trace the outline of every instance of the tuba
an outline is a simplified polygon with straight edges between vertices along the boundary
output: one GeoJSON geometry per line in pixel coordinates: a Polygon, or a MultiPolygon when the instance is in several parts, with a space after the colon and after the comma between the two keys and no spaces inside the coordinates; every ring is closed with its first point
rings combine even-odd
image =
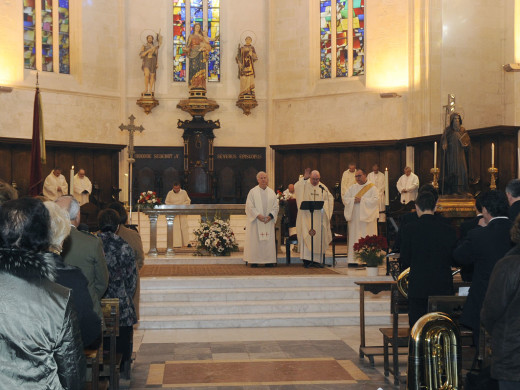
{"type": "Polygon", "coordinates": [[[411,331],[409,346],[408,373],[407,389],[412,390],[426,389],[431,390],[454,390],[461,389],[461,354],[460,333],[458,327],[445,313],[433,312],[423,316],[416,322],[411,331]]]}
{"type": "MultiPolygon", "coordinates": [[[[397,287],[400,293],[406,298],[408,298],[408,281],[410,270],[409,266],[408,268],[401,272],[397,279],[397,287]]],[[[452,277],[461,272],[461,268],[459,268],[452,271],[452,277]]]]}

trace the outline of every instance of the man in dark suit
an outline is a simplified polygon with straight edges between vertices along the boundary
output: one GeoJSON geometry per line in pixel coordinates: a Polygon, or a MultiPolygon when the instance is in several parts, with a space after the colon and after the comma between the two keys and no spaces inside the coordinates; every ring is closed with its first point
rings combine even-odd
{"type": "Polygon", "coordinates": [[[512,179],[507,185],[505,190],[508,201],[510,207],[508,216],[513,224],[520,211],[520,179],[512,179]]]}
{"type": "Polygon", "coordinates": [[[432,295],[453,295],[453,283],[451,271],[453,249],[456,244],[456,232],[453,228],[434,215],[436,204],[436,199],[431,193],[426,191],[420,193],[416,201],[416,209],[418,220],[410,223],[403,227],[400,259],[403,267],[410,267],[408,288],[409,320],[411,328],[422,315],[427,314],[428,297],[432,295]]]}
{"type": "MultiPolygon", "coordinates": [[[[482,228],[479,225],[480,220],[483,218],[482,211],[482,206],[479,197],[476,197],[475,206],[477,213],[475,217],[465,221],[461,223],[459,230],[460,234],[460,240],[463,240],[467,235],[469,231],[475,228],[482,228]]],[[[461,266],[461,276],[463,281],[470,282],[472,281],[474,267],[473,264],[461,266]]]]}
{"type": "Polygon", "coordinates": [[[467,235],[459,244],[453,253],[456,263],[463,265],[474,264],[474,270],[472,282],[467,300],[464,307],[460,322],[473,330],[473,339],[478,346],[480,326],[480,312],[487,289],[490,276],[496,262],[504,256],[512,247],[510,236],[510,231],[512,224],[508,217],[508,203],[505,193],[498,191],[490,191],[479,195],[483,217],[478,224],[483,227],[470,230],[467,235]]]}

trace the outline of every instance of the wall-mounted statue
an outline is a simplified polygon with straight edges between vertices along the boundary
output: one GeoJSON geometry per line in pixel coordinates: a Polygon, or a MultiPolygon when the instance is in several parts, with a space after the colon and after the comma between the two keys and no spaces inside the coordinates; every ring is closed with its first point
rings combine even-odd
{"type": "Polygon", "coordinates": [[[200,24],[195,23],[193,27],[193,32],[189,35],[186,50],[187,55],[189,58],[189,89],[191,90],[197,88],[206,90],[206,65],[208,53],[211,49],[208,37],[204,33],[200,24]]]}
{"type": "Polygon", "coordinates": [[[244,114],[249,115],[252,108],[257,106],[255,95],[255,71],[254,62],[258,60],[255,48],[252,45],[253,39],[249,35],[245,37],[245,44],[238,44],[238,51],[235,59],[238,65],[238,76],[240,80],[240,92],[236,105],[243,110],[244,114]]]}
{"type": "Polygon", "coordinates": [[[146,35],[146,42],[141,48],[139,55],[142,60],[142,69],[144,73],[144,83],[145,87],[143,95],[148,94],[154,95],[155,90],[156,72],[158,65],[158,54],[160,46],[162,41],[162,37],[157,32],[156,37],[156,42],[154,42],[154,36],[150,34],[146,35]]]}

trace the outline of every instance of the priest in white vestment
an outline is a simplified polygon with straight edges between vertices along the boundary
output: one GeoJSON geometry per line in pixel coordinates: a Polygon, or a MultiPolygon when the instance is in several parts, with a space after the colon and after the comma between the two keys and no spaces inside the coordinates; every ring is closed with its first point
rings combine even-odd
{"type": "Polygon", "coordinates": [[[320,182],[320,171],[314,170],[309,175],[307,170],[304,176],[295,185],[295,191],[298,210],[296,225],[300,257],[303,261],[305,267],[311,266],[311,259],[316,264],[321,264],[323,260],[323,256],[332,240],[332,236],[330,226],[330,220],[332,216],[334,204],[334,199],[332,195],[324,184],[320,182]],[[300,210],[301,204],[305,201],[324,201],[323,209],[312,213],[313,222],[311,227],[311,214],[309,210],[300,210]]]}
{"type": "Polygon", "coordinates": [[[283,192],[283,196],[285,200],[294,199],[295,197],[295,193],[294,184],[289,184],[287,189],[283,192]]]}
{"type": "Polygon", "coordinates": [[[279,203],[276,194],[272,189],[268,187],[268,177],[266,173],[261,171],[257,175],[257,179],[258,185],[249,191],[247,198],[245,210],[247,219],[243,260],[248,263],[253,267],[257,267],[259,263],[270,267],[277,263],[276,249],[275,225],[279,209],[279,203]]]}
{"type": "Polygon", "coordinates": [[[370,172],[367,176],[368,181],[372,183],[377,187],[379,194],[379,213],[378,222],[386,222],[385,205],[385,174],[380,171],[378,164],[374,164],[372,168],[372,172],[370,172]]]}
{"type": "Polygon", "coordinates": [[[84,169],[80,169],[73,179],[74,180],[73,185],[74,198],[80,203],[80,206],[85,204],[89,202],[89,196],[92,191],[92,184],[88,177],[86,177],[84,169]]]}
{"type": "Polygon", "coordinates": [[[54,168],[51,172],[46,178],[44,182],[43,191],[43,195],[50,200],[54,201],[61,196],[68,194],[68,186],[67,182],[65,178],[61,173],[61,168],[54,168]]]}
{"type": "Polygon", "coordinates": [[[406,204],[411,201],[415,201],[417,197],[419,185],[419,180],[418,176],[413,173],[410,167],[405,167],[403,175],[399,179],[397,183],[397,188],[401,196],[401,203],[406,204]]]}
{"type": "MultiPolygon", "coordinates": [[[[173,232],[173,247],[180,247],[189,245],[189,239],[188,228],[187,215],[176,215],[174,219],[173,232]]],[[[187,205],[191,204],[191,200],[185,190],[181,189],[180,183],[176,182],[173,185],[173,189],[168,192],[165,202],[166,205],[187,205]]]]}
{"type": "Polygon", "coordinates": [[[377,235],[377,220],[379,213],[379,192],[377,187],[372,183],[368,181],[366,174],[361,168],[356,171],[356,184],[351,186],[343,198],[343,201],[345,205],[344,214],[348,224],[348,263],[358,263],[354,250],[354,245],[360,238],[373,235],[377,235]]]}
{"type": "Polygon", "coordinates": [[[341,185],[341,198],[343,199],[344,196],[347,191],[350,187],[351,186],[356,183],[355,176],[356,168],[356,164],[352,163],[349,163],[348,168],[343,174],[342,176],[341,185]]]}

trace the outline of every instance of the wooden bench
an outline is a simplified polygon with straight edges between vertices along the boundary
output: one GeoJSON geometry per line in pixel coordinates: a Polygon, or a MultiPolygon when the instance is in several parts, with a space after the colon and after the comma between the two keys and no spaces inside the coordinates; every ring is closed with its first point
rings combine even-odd
{"type": "Polygon", "coordinates": [[[100,373],[100,377],[109,377],[110,387],[111,390],[119,390],[119,384],[121,356],[116,353],[116,340],[119,334],[119,320],[120,316],[119,307],[119,298],[106,298],[101,300],[101,304],[103,313],[103,320],[105,329],[103,335],[105,340],[109,340],[110,348],[108,354],[104,353],[103,356],[103,369],[100,373]]]}

